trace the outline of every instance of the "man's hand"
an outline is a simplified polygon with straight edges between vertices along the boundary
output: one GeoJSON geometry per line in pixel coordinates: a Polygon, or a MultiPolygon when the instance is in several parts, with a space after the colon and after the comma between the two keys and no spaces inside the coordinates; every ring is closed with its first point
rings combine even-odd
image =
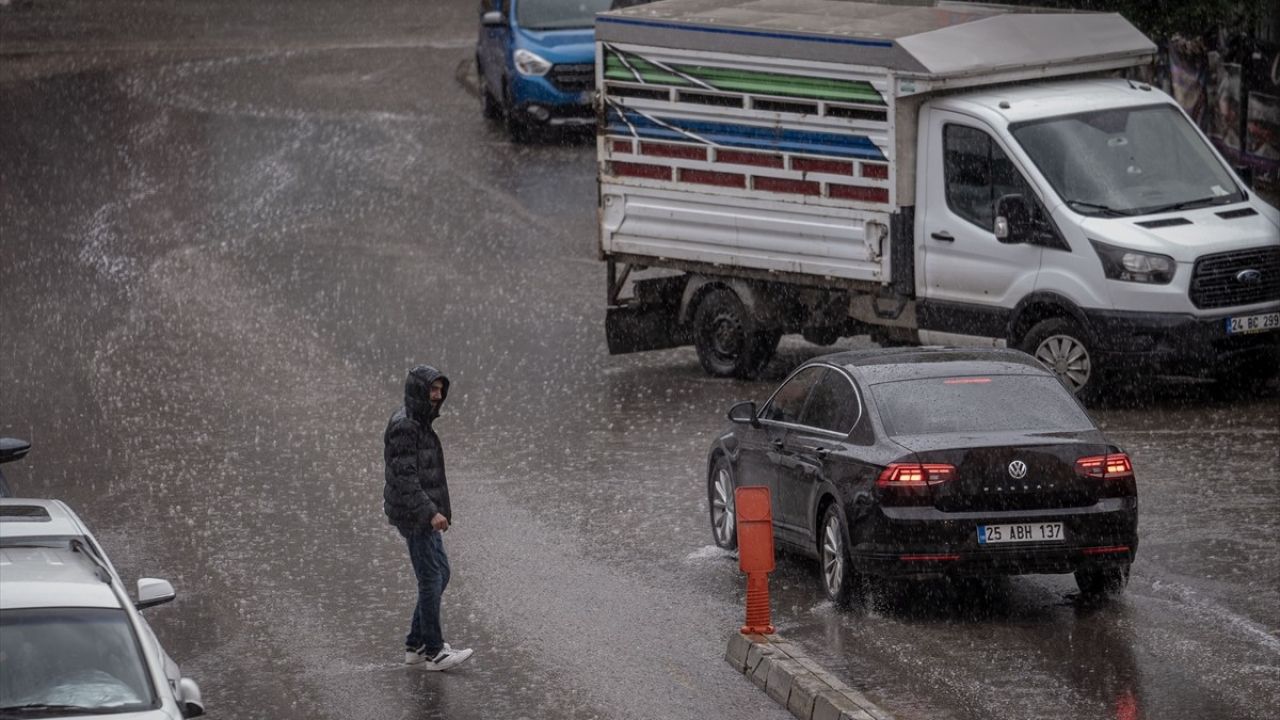
{"type": "Polygon", "coordinates": [[[431,518],[431,525],[434,530],[442,532],[447,531],[449,527],[449,522],[447,518],[438,512],[431,518]]]}

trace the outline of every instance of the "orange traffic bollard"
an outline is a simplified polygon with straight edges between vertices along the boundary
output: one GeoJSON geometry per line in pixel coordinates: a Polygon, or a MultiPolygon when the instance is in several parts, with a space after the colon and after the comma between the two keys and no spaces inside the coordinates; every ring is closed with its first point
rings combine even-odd
{"type": "Polygon", "coordinates": [[[768,573],[775,569],[770,496],[768,487],[740,487],[735,490],[736,522],[740,568],[747,576],[746,623],[741,629],[742,634],[772,634],[775,630],[771,623],[768,583],[768,573]]]}

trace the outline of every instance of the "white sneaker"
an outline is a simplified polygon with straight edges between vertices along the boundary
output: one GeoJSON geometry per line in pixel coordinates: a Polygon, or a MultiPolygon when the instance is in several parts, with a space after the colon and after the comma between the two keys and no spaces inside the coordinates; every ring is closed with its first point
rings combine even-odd
{"type": "MultiPolygon", "coordinates": [[[[425,648],[425,644],[416,650],[406,650],[405,655],[404,664],[409,665],[414,665],[426,662],[428,658],[424,654],[425,648]]],[[[445,651],[451,650],[451,646],[447,642],[442,645],[445,651]]]]}
{"type": "Polygon", "coordinates": [[[424,669],[430,671],[442,671],[447,670],[467,660],[474,652],[470,649],[463,649],[455,650],[447,646],[433,658],[427,659],[424,664],[424,669]]]}

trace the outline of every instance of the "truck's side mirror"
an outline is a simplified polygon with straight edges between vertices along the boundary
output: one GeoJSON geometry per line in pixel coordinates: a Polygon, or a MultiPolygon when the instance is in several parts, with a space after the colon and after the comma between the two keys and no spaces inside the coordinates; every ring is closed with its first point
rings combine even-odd
{"type": "Polygon", "coordinates": [[[729,420],[735,423],[742,424],[749,424],[755,427],[760,426],[757,417],[755,403],[752,401],[745,401],[734,404],[730,409],[727,414],[729,420]]]}
{"type": "Polygon", "coordinates": [[[491,10],[482,14],[481,19],[481,24],[485,26],[499,26],[505,23],[502,12],[498,10],[491,10]]]}
{"type": "Polygon", "coordinates": [[[994,226],[993,230],[996,237],[1000,242],[1008,244],[1017,244],[1026,242],[1031,239],[1033,222],[1031,212],[1023,196],[1019,194],[1011,194],[1000,197],[996,202],[994,226]]]}
{"type": "Polygon", "coordinates": [[[1235,171],[1242,182],[1251,189],[1253,189],[1255,177],[1253,166],[1244,164],[1235,167],[1235,171]]]}

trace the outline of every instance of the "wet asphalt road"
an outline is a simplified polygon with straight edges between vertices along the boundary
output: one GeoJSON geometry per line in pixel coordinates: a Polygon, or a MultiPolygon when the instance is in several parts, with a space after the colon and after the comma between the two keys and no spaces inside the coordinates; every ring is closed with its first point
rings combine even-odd
{"type": "MultiPolygon", "coordinates": [[[[603,346],[604,267],[595,259],[593,147],[588,137],[516,147],[481,119],[470,71],[474,2],[60,2],[37,0],[29,7],[0,10],[0,433],[34,440],[32,455],[7,473],[22,493],[65,498],[95,529],[127,579],[151,574],[174,581],[180,600],[148,613],[166,648],[201,685],[214,718],[789,718],[719,658],[741,618],[742,583],[734,559],[711,547],[702,474],[705,453],[731,400],[762,397],[790,366],[821,351],[789,337],[761,383],[709,380],[690,349],[611,358],[603,346]],[[399,399],[404,370],[417,361],[438,364],[455,383],[438,428],[444,439],[457,523],[445,539],[455,568],[444,611],[447,638],[478,651],[467,669],[443,677],[396,666],[413,588],[403,545],[381,516],[381,429],[399,399]]],[[[1280,434],[1277,396],[1240,397],[1209,387],[1160,382],[1128,404],[1094,410],[1095,418],[1133,455],[1141,490],[1141,547],[1126,597],[1098,608],[1079,602],[1070,576],[1024,577],[968,589],[929,584],[880,588],[865,608],[839,613],[820,599],[813,562],[783,557],[773,581],[775,624],[832,670],[901,718],[1265,718],[1280,704],[1280,434]]]]}

